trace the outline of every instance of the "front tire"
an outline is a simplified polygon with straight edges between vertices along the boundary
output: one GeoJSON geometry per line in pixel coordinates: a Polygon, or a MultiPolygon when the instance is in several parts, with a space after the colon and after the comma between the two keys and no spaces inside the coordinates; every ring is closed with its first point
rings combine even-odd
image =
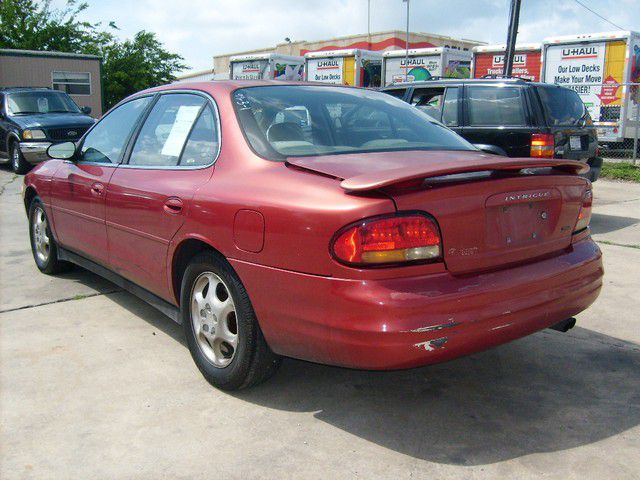
{"type": "Polygon", "coordinates": [[[182,279],[181,294],[181,318],[190,352],[198,368],[209,383],[218,388],[225,390],[236,390],[249,387],[260,383],[272,376],[280,365],[281,359],[271,351],[264,338],[247,293],[238,276],[226,260],[213,252],[205,252],[196,256],[189,264],[182,279]]]}
{"type": "Polygon", "coordinates": [[[25,160],[20,150],[18,142],[14,141],[11,147],[11,164],[13,171],[17,174],[25,174],[29,171],[31,167],[29,163],[25,160]]]}
{"type": "Polygon", "coordinates": [[[36,265],[40,271],[46,274],[54,274],[66,270],[67,264],[58,259],[58,248],[50,228],[48,218],[43,204],[37,195],[32,201],[29,208],[29,229],[32,251],[36,265]]]}

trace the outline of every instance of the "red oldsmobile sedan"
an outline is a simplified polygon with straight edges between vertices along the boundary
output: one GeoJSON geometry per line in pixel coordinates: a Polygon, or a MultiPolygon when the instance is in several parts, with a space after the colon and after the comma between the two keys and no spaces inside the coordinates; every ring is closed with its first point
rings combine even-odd
{"type": "Polygon", "coordinates": [[[514,159],[483,154],[457,135],[409,105],[383,93],[354,88],[296,83],[231,81],[172,85],[145,91],[124,100],[103,117],[79,142],[51,145],[49,155],[55,159],[40,165],[25,177],[24,199],[29,219],[31,243],[36,264],[43,273],[53,274],[72,262],[107,277],[182,323],[192,356],[205,378],[220,389],[237,389],[256,384],[274,373],[282,356],[361,369],[399,369],[440,362],[498,345],[548,327],[567,329],[573,325],[572,316],[586,309],[600,293],[603,273],[600,251],[588,234],[592,200],[591,184],[579,175],[588,167],[576,161],[533,158],[514,159]]]}

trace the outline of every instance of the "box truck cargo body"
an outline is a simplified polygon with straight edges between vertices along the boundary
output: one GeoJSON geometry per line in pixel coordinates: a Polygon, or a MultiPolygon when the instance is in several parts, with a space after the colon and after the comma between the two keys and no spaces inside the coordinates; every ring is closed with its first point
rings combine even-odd
{"type": "Polygon", "coordinates": [[[262,54],[233,56],[230,59],[230,79],[234,80],[257,79],[270,79],[296,81],[302,81],[304,77],[303,71],[304,67],[304,58],[299,56],[292,56],[269,53],[262,54]]]}
{"type": "Polygon", "coordinates": [[[543,40],[543,81],[560,85],[574,89],[580,96],[585,104],[597,128],[599,141],[618,142],[633,138],[638,119],[637,115],[640,93],[637,85],[640,81],[640,36],[637,32],[621,31],[568,36],[552,37],[543,40]]]}
{"type": "Polygon", "coordinates": [[[305,55],[305,77],[307,81],[356,86],[363,87],[381,87],[382,54],[378,52],[360,49],[345,49],[339,50],[310,52],[305,55]]]}
{"type": "Polygon", "coordinates": [[[470,71],[472,56],[472,52],[446,47],[436,47],[433,48],[409,49],[408,54],[403,50],[388,51],[383,54],[383,73],[385,86],[395,83],[428,80],[434,77],[459,78],[470,78],[470,71]]]}
{"type": "MultiPolygon", "coordinates": [[[[472,49],[473,54],[472,69],[472,78],[482,78],[488,76],[499,76],[503,74],[506,47],[503,43],[502,45],[495,45],[477,46],[472,49]]],[[[542,64],[541,57],[542,43],[533,43],[531,44],[518,44],[516,47],[513,61],[512,76],[532,81],[540,81],[542,64]]]]}

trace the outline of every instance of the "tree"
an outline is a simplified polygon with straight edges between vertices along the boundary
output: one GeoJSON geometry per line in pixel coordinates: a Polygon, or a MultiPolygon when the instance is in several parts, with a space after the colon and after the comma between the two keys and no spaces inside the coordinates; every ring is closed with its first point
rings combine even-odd
{"type": "Polygon", "coordinates": [[[51,7],[51,0],[0,0],[0,48],[38,50],[100,55],[103,59],[103,83],[105,95],[104,102],[109,108],[123,98],[140,90],[175,80],[174,74],[186,68],[180,55],[166,51],[153,32],[140,31],[130,40],[120,41],[114,33],[118,29],[113,21],[108,23],[108,30],[104,30],[101,23],[92,23],[80,20],[79,16],[88,8],[88,4],[84,2],[79,3],[75,0],[67,0],[65,7],[58,9],[51,7]]]}
{"type": "Polygon", "coordinates": [[[126,96],[149,87],[171,82],[175,79],[174,73],[186,69],[181,56],[176,54],[167,52],[156,38],[154,33],[140,30],[133,39],[122,42],[112,42],[104,46],[101,53],[104,59],[103,73],[105,88],[105,104],[110,107],[126,96]]]}

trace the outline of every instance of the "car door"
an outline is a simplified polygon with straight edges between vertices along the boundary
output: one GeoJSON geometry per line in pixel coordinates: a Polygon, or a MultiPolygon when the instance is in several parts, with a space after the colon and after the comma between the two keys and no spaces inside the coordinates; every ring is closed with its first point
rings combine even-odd
{"type": "Polygon", "coordinates": [[[128,162],[117,169],[109,183],[106,207],[106,219],[110,265],[116,272],[157,295],[169,296],[166,261],[168,248],[172,239],[185,220],[191,199],[199,187],[209,180],[213,170],[212,166],[218,153],[219,135],[217,111],[212,101],[206,96],[194,93],[166,93],[161,95],[153,106],[129,149],[128,162]]]}
{"type": "Polygon", "coordinates": [[[459,121],[461,109],[460,94],[460,88],[456,86],[451,87],[429,88],[415,88],[411,96],[409,103],[439,121],[459,134],[461,129],[459,121]]]}
{"type": "Polygon", "coordinates": [[[526,105],[523,88],[518,86],[504,85],[466,85],[465,90],[465,124],[460,134],[471,143],[497,146],[501,149],[510,157],[529,157],[531,137],[533,130],[526,105]]]}
{"type": "Polygon", "coordinates": [[[148,96],[129,101],[115,108],[93,127],[83,140],[74,160],[63,162],[53,175],[51,193],[52,214],[58,240],[62,246],[102,264],[106,264],[108,260],[105,218],[105,207],[106,189],[111,177],[122,159],[128,139],[152,98],[148,96]]]}

